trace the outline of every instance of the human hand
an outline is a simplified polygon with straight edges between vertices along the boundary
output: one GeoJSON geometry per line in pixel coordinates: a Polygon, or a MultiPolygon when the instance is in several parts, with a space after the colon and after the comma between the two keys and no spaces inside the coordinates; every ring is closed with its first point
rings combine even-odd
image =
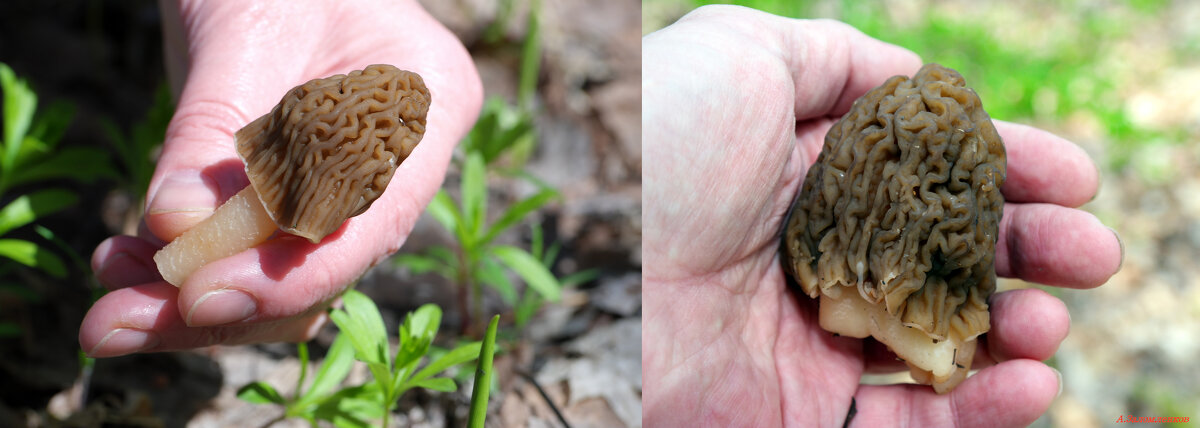
{"type": "Polygon", "coordinates": [[[116,236],[104,241],[95,251],[91,264],[99,280],[110,292],[94,304],[81,324],[80,346],[92,357],[116,356],[135,352],[176,350],[218,344],[308,340],[324,320],[324,308],[362,273],[400,247],[422,211],[441,184],[455,143],[469,130],[480,108],[483,89],[470,57],[457,38],[426,13],[416,1],[294,2],[283,0],[255,2],[205,2],[184,0],[163,2],[168,67],[176,84],[179,101],[148,193],[145,220],[138,237],[116,236]],[[432,103],[423,140],[404,163],[397,167],[391,185],[366,213],[353,218],[318,245],[285,233],[245,252],[206,265],[193,273],[178,289],[163,281],[151,257],[161,246],[210,215],[213,209],[248,184],[243,166],[234,149],[234,132],[271,109],[288,90],[311,79],[346,73],[379,62],[420,73],[431,92],[432,103]]]}
{"type": "MultiPolygon", "coordinates": [[[[778,257],[780,227],[809,167],[816,160],[826,132],[855,99],[893,75],[913,75],[922,63],[914,53],[870,38],[839,22],[790,20],[739,7],[722,6],[698,9],[672,26],[643,38],[643,99],[645,172],[644,257],[644,423],[649,426],[842,426],[854,404],[853,426],[1025,426],[1045,412],[1060,387],[1056,372],[1038,361],[1051,357],[1069,330],[1069,315],[1063,302],[1036,288],[997,293],[990,301],[992,331],[981,337],[973,368],[981,369],[946,396],[920,385],[860,386],[861,374],[907,370],[882,343],[835,336],[819,328],[816,301],[789,291],[778,257]]],[[[1077,209],[1097,192],[1098,172],[1085,153],[1071,143],[1035,128],[995,121],[1007,148],[1008,176],[1002,191],[1007,201],[1000,228],[995,264],[998,275],[1069,288],[1097,287],[1118,270],[1123,253],[1117,236],[1090,214],[1077,209]]]]}

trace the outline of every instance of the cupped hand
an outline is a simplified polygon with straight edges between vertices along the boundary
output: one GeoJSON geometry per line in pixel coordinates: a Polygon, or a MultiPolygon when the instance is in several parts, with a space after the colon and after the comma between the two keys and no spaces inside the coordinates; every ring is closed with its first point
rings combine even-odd
{"type": "MultiPolygon", "coordinates": [[[[1069,330],[1069,315],[1063,302],[1037,289],[1002,292],[991,298],[992,330],[982,338],[973,368],[981,369],[946,396],[920,385],[859,385],[861,374],[905,370],[905,366],[876,341],[833,336],[818,327],[816,302],[788,290],[777,254],[780,226],[807,170],[815,161],[827,129],[864,93],[893,75],[913,75],[922,63],[914,53],[870,38],[840,22],[785,19],[736,6],[701,7],[671,26],[643,38],[643,101],[646,211],[644,215],[644,413],[646,426],[841,426],[854,405],[853,426],[1024,426],[1044,413],[1060,388],[1056,372],[1039,361],[1051,357],[1069,330]]],[[[1119,268],[1122,255],[1118,237],[1093,216],[1077,208],[1098,190],[1098,171],[1080,148],[1047,132],[1025,126],[996,121],[1008,153],[1008,178],[1002,190],[1007,200],[997,246],[997,274],[1063,287],[1088,288],[1100,285],[1119,268]]]]}
{"type": "Polygon", "coordinates": [[[480,79],[467,52],[456,37],[425,12],[415,0],[209,2],[184,0],[163,2],[168,68],[179,99],[148,194],[143,230],[138,237],[115,236],[100,244],[91,261],[99,281],[111,291],[95,303],[84,319],[79,338],[82,349],[95,358],[147,351],[176,350],[218,344],[307,340],[324,319],[323,309],[364,271],[396,250],[403,242],[417,218],[441,184],[455,143],[469,130],[479,110],[482,94],[480,79]],[[270,111],[288,89],[312,79],[347,73],[379,62],[420,73],[431,92],[432,103],[423,140],[407,160],[398,167],[388,189],[371,208],[316,245],[298,237],[282,234],[254,248],[197,269],[178,289],[162,281],[151,257],[160,247],[211,214],[214,208],[248,184],[242,165],[235,152],[233,134],[245,124],[270,111]]]}

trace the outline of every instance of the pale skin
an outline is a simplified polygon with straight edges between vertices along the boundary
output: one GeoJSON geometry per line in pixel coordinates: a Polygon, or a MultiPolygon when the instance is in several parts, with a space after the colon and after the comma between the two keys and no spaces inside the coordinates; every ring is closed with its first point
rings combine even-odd
{"type": "Polygon", "coordinates": [[[455,36],[425,12],[416,1],[216,2],[163,0],[162,4],[169,73],[179,101],[147,197],[146,215],[139,236],[115,236],[103,242],[93,254],[92,265],[101,284],[111,291],[93,305],[81,325],[80,346],[93,357],[194,348],[208,345],[307,340],[325,320],[323,310],[360,275],[400,247],[418,217],[441,184],[455,144],[470,129],[480,108],[483,90],[470,56],[455,36]],[[178,289],[161,280],[152,258],[157,249],[210,215],[215,207],[247,185],[247,179],[234,149],[233,132],[271,109],[288,89],[312,79],[342,74],[379,62],[420,73],[433,98],[424,140],[396,172],[388,189],[370,209],[315,245],[300,237],[282,234],[252,249],[209,264],[195,271],[178,289]]]}
{"type": "MultiPolygon", "coordinates": [[[[780,225],[831,124],[863,93],[894,75],[913,75],[923,62],[913,53],[868,37],[841,22],[789,20],[738,7],[720,6],[699,9],[671,26],[643,38],[643,130],[645,169],[643,333],[644,419],[645,426],[842,426],[853,398],[858,412],[850,426],[1025,426],[1044,413],[1060,389],[1057,373],[1044,364],[1068,334],[1070,317],[1063,302],[1038,289],[999,292],[990,299],[992,330],[982,338],[973,367],[980,370],[947,395],[936,395],[928,385],[860,385],[861,374],[907,371],[879,342],[832,336],[818,326],[816,302],[787,288],[778,253],[780,225]]],[[[1028,126],[995,121],[1008,152],[1008,179],[1002,190],[1007,201],[997,246],[997,274],[1060,287],[1091,288],[1102,284],[1119,269],[1123,252],[1117,235],[1079,207],[1092,198],[1098,188],[1098,171],[1084,151],[1062,138],[1028,126]]]]}

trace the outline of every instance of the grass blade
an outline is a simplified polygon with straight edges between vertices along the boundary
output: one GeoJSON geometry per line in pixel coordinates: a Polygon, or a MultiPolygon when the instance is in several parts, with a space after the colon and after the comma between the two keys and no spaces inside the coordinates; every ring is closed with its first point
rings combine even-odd
{"type": "Polygon", "coordinates": [[[467,238],[461,244],[465,247],[474,247],[486,218],[487,205],[486,167],[480,153],[468,153],[468,158],[462,172],[461,193],[462,214],[465,224],[459,227],[467,233],[461,238],[467,238]]]}
{"type": "Polygon", "coordinates": [[[491,388],[493,373],[493,358],[496,333],[500,317],[496,314],[490,322],[479,355],[471,401],[468,428],[483,428],[486,417],[488,404],[488,397],[491,388]]]}

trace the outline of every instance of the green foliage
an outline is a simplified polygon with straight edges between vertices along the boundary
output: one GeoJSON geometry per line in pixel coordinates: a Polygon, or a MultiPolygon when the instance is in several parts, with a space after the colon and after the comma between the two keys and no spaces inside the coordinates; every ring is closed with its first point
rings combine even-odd
{"type": "MultiPolygon", "coordinates": [[[[486,100],[476,124],[462,141],[462,154],[476,153],[480,154],[485,164],[491,166],[496,165],[501,158],[507,157],[509,166],[503,169],[510,171],[518,171],[523,167],[535,144],[536,138],[534,131],[534,117],[530,112],[516,107],[497,97],[491,97],[486,100]]],[[[461,157],[455,162],[461,166],[467,160],[461,157]]]]}
{"type": "MultiPolygon", "coordinates": [[[[404,392],[414,388],[424,388],[443,392],[455,390],[457,386],[451,378],[435,376],[449,369],[476,359],[480,355],[481,345],[478,341],[462,345],[440,355],[418,369],[419,364],[433,353],[432,343],[440,326],[441,311],[436,305],[426,304],[407,316],[399,329],[397,350],[391,353],[385,326],[378,309],[368,296],[351,289],[343,297],[344,309],[333,310],[330,315],[340,331],[308,388],[303,388],[307,375],[306,368],[302,373],[291,398],[286,398],[273,387],[263,382],[254,382],[239,388],[238,397],[251,403],[283,405],[285,410],[284,418],[302,418],[315,425],[318,420],[328,421],[337,426],[363,427],[370,426],[370,421],[382,419],[385,427],[388,422],[388,415],[404,392]],[[338,389],[349,373],[356,360],[366,364],[373,377],[369,383],[338,389]]],[[[308,366],[307,345],[299,344],[298,349],[302,367],[308,366]]]]}
{"type": "MultiPolygon", "coordinates": [[[[400,254],[394,261],[416,273],[434,272],[459,284],[461,292],[469,292],[475,296],[474,309],[478,320],[482,307],[482,284],[492,288],[506,304],[518,306],[520,320],[526,320],[546,300],[557,300],[563,285],[549,270],[554,260],[545,261],[540,253],[540,235],[535,243],[539,250],[534,253],[512,246],[495,244],[496,238],[559,196],[558,192],[523,171],[524,165],[537,143],[533,106],[540,68],[542,46],[540,24],[541,1],[534,0],[530,7],[526,37],[522,43],[517,105],[496,97],[489,98],[484,105],[478,121],[461,143],[462,150],[455,162],[462,171],[458,203],[444,189],[437,194],[427,209],[430,215],[455,236],[456,248],[433,246],[420,253],[400,254]],[[508,205],[496,220],[489,224],[487,177],[490,170],[524,178],[540,189],[532,195],[508,205]],[[524,294],[520,296],[510,277],[510,272],[521,278],[527,286],[524,294]]],[[[511,13],[511,1],[501,1],[498,21],[488,29],[490,43],[496,42],[511,13]]],[[[472,312],[464,308],[465,315],[472,312]]]]}
{"type": "MultiPolygon", "coordinates": [[[[475,294],[477,300],[481,297],[480,283],[496,290],[508,305],[517,304],[517,291],[507,275],[510,270],[523,280],[529,288],[551,301],[559,299],[561,285],[545,265],[527,251],[516,247],[496,244],[494,239],[559,195],[554,189],[543,187],[536,193],[507,207],[497,220],[489,224],[487,220],[488,205],[485,161],[482,153],[468,152],[467,159],[463,168],[460,186],[460,200],[457,204],[445,190],[439,191],[427,209],[431,216],[455,236],[459,248],[453,249],[442,246],[434,246],[422,253],[401,254],[394,261],[416,273],[434,272],[455,281],[475,294]]],[[[475,310],[482,310],[478,301],[475,310]]]]}
{"type": "Polygon", "coordinates": [[[531,0],[530,11],[528,18],[527,34],[522,46],[522,56],[518,87],[518,104],[523,112],[531,112],[539,74],[542,47],[540,21],[541,0],[531,0]]]}
{"type": "Polygon", "coordinates": [[[1125,82],[1117,80],[1118,73],[1105,61],[1112,49],[1137,33],[1137,20],[1144,16],[1159,14],[1169,2],[1158,0],[1133,0],[1097,7],[1079,7],[1072,2],[1055,2],[1009,6],[1013,8],[1036,8],[1041,12],[1067,16],[1074,26],[1043,37],[1020,37],[1002,24],[980,25],[992,19],[985,8],[972,8],[971,15],[963,16],[962,9],[931,6],[923,10],[919,19],[895,20],[886,2],[841,0],[821,2],[798,2],[782,0],[745,0],[729,2],[706,0],[691,0],[695,6],[718,3],[732,3],[751,7],[784,16],[805,18],[824,17],[841,20],[876,38],[915,51],[926,62],[936,62],[959,71],[978,92],[989,114],[996,119],[1045,123],[1063,123],[1071,116],[1081,113],[1092,118],[1110,138],[1109,167],[1122,169],[1130,163],[1131,156],[1146,145],[1182,140],[1183,130],[1149,128],[1133,121],[1118,94],[1125,82]]]}
{"type": "Polygon", "coordinates": [[[167,127],[174,113],[174,105],[168,85],[164,81],[156,90],[153,103],[143,119],[131,128],[129,135],[125,135],[111,120],[101,122],[105,133],[118,155],[118,159],[125,170],[122,180],[125,187],[133,195],[144,196],[155,167],[151,154],[164,140],[167,127]]]}
{"type": "Polygon", "coordinates": [[[493,380],[493,359],[495,340],[499,322],[499,315],[495,315],[489,323],[478,360],[475,376],[469,416],[468,419],[470,428],[483,428],[487,412],[488,398],[493,380]]]}
{"type": "MultiPolygon", "coordinates": [[[[534,223],[531,227],[531,242],[530,255],[548,269],[552,266],[561,250],[561,245],[557,242],[552,243],[549,247],[544,246],[543,231],[540,225],[534,223]]],[[[524,293],[515,307],[514,312],[515,323],[518,328],[523,328],[532,318],[544,302],[544,298],[539,293],[524,293]]],[[[599,276],[599,271],[591,268],[573,273],[558,279],[561,288],[567,288],[582,284],[592,280],[599,276]]]]}
{"type": "MultiPolygon", "coordinates": [[[[0,197],[5,197],[7,192],[17,186],[28,185],[50,180],[66,179],[87,182],[100,178],[116,177],[105,151],[87,147],[60,147],[59,143],[74,114],[72,106],[64,103],[54,103],[38,114],[37,109],[37,96],[26,81],[17,77],[10,67],[0,62],[0,88],[3,92],[3,145],[0,149],[0,197]]],[[[62,210],[76,202],[77,196],[71,191],[54,188],[43,188],[14,198],[0,209],[0,236],[62,210]]],[[[66,264],[59,255],[34,242],[23,239],[0,239],[0,255],[19,264],[38,269],[56,278],[64,278],[67,273],[66,264]]],[[[75,260],[81,259],[44,227],[37,226],[37,232],[44,238],[58,245],[75,260]]],[[[86,263],[75,263],[86,269],[86,263]]]]}

